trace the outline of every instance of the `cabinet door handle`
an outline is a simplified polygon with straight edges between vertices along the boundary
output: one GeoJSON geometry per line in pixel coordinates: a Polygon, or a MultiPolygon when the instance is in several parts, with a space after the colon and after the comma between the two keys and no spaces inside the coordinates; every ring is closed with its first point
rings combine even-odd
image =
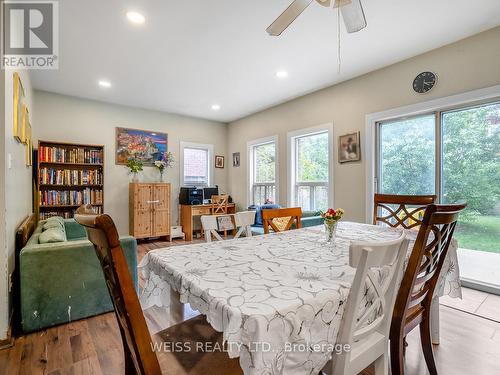
{"type": "Polygon", "coordinates": [[[161,201],[157,200],[152,200],[154,201],[146,201],[146,203],[151,204],[155,203],[159,203],[161,201]]]}

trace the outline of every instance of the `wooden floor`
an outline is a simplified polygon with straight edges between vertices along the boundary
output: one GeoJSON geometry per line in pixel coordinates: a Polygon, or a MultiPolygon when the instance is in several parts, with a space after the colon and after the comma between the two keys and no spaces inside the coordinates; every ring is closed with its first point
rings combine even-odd
{"type": "MultiPolygon", "coordinates": [[[[19,374],[45,374],[49,375],[80,374],[99,374],[106,375],[123,374],[123,361],[121,341],[117,324],[113,313],[109,313],[41,331],[17,338],[14,347],[0,351],[0,374],[14,375],[19,374]]],[[[435,356],[440,375],[500,374],[500,323],[479,317],[445,306],[441,306],[441,345],[435,347],[435,356]]],[[[427,372],[420,348],[418,333],[413,331],[408,338],[409,344],[406,357],[407,375],[425,375],[427,372]]],[[[150,328],[153,332],[163,328],[168,320],[164,311],[146,312],[150,328]]],[[[142,258],[147,251],[170,244],[157,242],[140,244],[138,257],[142,258]]],[[[362,373],[372,374],[371,368],[362,373]]]]}

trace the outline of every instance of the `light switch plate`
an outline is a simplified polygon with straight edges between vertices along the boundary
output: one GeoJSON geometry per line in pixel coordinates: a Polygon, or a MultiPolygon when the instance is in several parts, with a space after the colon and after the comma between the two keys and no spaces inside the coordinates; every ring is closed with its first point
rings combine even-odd
{"type": "Polygon", "coordinates": [[[8,159],[7,164],[8,169],[12,169],[12,154],[9,153],[8,156],[7,161],[8,159]]]}

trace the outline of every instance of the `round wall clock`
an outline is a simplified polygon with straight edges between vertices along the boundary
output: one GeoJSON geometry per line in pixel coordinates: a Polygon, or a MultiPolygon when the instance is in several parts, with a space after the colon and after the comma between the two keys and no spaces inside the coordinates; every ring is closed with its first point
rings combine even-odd
{"type": "Polygon", "coordinates": [[[413,88],[415,92],[422,94],[429,92],[435,85],[437,81],[437,77],[435,73],[431,72],[423,72],[419,74],[418,74],[414,80],[413,83],[413,88]]]}

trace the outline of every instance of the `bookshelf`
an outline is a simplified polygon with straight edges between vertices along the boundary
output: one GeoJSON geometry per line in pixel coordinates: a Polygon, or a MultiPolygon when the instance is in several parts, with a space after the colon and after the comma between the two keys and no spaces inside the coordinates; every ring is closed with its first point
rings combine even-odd
{"type": "Polygon", "coordinates": [[[104,205],[104,145],[79,144],[47,141],[38,141],[38,164],[36,180],[37,192],[37,212],[41,221],[51,216],[62,216],[66,218],[71,218],[78,207],[83,204],[91,204],[95,207],[96,213],[102,213],[104,205]]]}

